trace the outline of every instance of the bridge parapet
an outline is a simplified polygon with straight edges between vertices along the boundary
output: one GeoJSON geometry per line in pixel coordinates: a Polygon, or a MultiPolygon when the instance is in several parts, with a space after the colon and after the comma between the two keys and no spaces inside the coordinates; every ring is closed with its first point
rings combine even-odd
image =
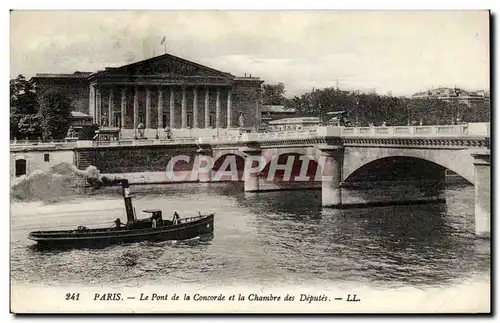
{"type": "Polygon", "coordinates": [[[418,126],[401,126],[379,127],[341,127],[341,137],[347,137],[353,136],[362,137],[386,137],[390,136],[407,137],[434,137],[453,136],[457,137],[476,136],[474,137],[481,136],[489,137],[489,124],[485,123],[481,124],[474,124],[474,126],[469,126],[469,124],[457,125],[440,125],[418,126]]]}
{"type": "MultiPolygon", "coordinates": [[[[490,137],[489,123],[474,123],[476,124],[452,125],[416,126],[366,127],[347,127],[327,126],[310,129],[274,132],[241,132],[235,129],[214,136],[186,137],[175,137],[171,139],[135,139],[108,141],[86,141],[64,142],[51,142],[47,143],[23,141],[11,142],[10,151],[46,149],[62,149],[104,147],[129,146],[194,144],[225,145],[237,145],[247,142],[259,142],[265,145],[279,145],[283,144],[297,145],[301,142],[312,143],[310,142],[320,143],[326,140],[341,140],[347,144],[359,143],[358,140],[364,140],[413,139],[423,140],[446,139],[473,140],[472,144],[468,142],[436,142],[431,145],[478,146],[489,146],[488,138],[490,137]]],[[[396,144],[416,144],[413,142],[399,142],[396,144]]],[[[396,143],[383,141],[386,144],[393,145],[396,143]]],[[[373,142],[362,142],[366,144],[373,144],[373,142]]],[[[419,143],[419,145],[428,144],[425,142],[419,143]]]]}
{"type": "Polygon", "coordinates": [[[76,147],[76,142],[67,141],[51,142],[25,141],[11,141],[10,146],[10,151],[14,151],[35,150],[48,150],[71,149],[76,147]]]}
{"type": "Polygon", "coordinates": [[[343,136],[351,136],[374,137],[399,136],[427,136],[431,137],[447,135],[463,136],[467,134],[467,127],[464,125],[460,125],[456,126],[453,125],[449,126],[403,126],[381,127],[343,127],[341,134],[343,136]]]}
{"type": "Polygon", "coordinates": [[[312,129],[310,130],[306,130],[288,131],[278,132],[256,133],[243,133],[241,136],[241,141],[261,141],[278,140],[301,139],[312,139],[317,137],[318,133],[317,129],[312,129]]]}

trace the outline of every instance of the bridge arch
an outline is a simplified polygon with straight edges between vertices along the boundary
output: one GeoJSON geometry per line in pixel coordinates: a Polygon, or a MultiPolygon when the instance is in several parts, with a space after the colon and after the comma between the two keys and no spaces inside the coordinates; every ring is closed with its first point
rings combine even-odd
{"type": "Polygon", "coordinates": [[[218,160],[222,158],[225,158],[225,156],[238,156],[244,159],[245,159],[245,153],[241,151],[238,149],[233,149],[229,150],[214,150],[213,157],[214,163],[218,160]]]}
{"type": "Polygon", "coordinates": [[[213,162],[212,171],[213,173],[222,172],[221,177],[217,180],[234,180],[233,175],[236,175],[238,180],[243,180],[244,169],[245,165],[245,159],[242,153],[231,152],[229,153],[221,154],[214,158],[213,162]],[[230,173],[231,171],[231,175],[228,175],[230,173]],[[223,175],[222,175],[223,173],[227,175],[223,175]]]}
{"type": "Polygon", "coordinates": [[[315,180],[319,166],[314,156],[306,155],[293,151],[291,152],[283,153],[273,157],[268,156],[266,165],[260,174],[261,178],[267,181],[280,182],[288,182],[292,183],[299,182],[315,182],[315,180]],[[290,177],[285,179],[286,170],[279,167],[288,164],[291,166],[289,170],[290,177]],[[274,168],[277,164],[278,167],[274,168]]]}
{"type": "Polygon", "coordinates": [[[473,158],[469,150],[453,150],[431,149],[416,149],[394,148],[368,147],[347,147],[345,150],[342,177],[342,181],[352,180],[352,176],[356,176],[356,171],[359,174],[364,166],[370,164],[377,161],[383,163],[392,160],[401,165],[405,160],[400,158],[407,158],[406,162],[415,163],[421,165],[417,160],[422,160],[428,162],[427,166],[430,167],[437,165],[445,169],[449,169],[464,178],[472,184],[474,183],[474,171],[473,158]]]}
{"type": "Polygon", "coordinates": [[[439,180],[444,179],[444,173],[446,168],[433,162],[418,158],[402,156],[392,156],[374,160],[360,167],[350,174],[343,182],[375,182],[398,181],[410,181],[433,180],[439,180]]]}

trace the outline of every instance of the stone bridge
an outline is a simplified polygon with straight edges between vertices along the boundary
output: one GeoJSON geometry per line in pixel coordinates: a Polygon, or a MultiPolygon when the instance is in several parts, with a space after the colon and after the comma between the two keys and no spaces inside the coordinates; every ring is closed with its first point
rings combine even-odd
{"type": "Polygon", "coordinates": [[[464,125],[452,126],[412,126],[364,128],[324,127],[312,130],[278,133],[244,133],[234,138],[199,139],[199,153],[210,155],[215,160],[212,174],[218,171],[228,156],[235,156],[239,179],[244,181],[246,192],[312,187],[321,188],[323,207],[346,207],[351,206],[445,202],[445,171],[451,170],[475,186],[476,202],[476,230],[479,235],[488,235],[490,230],[490,169],[489,127],[473,131],[464,125]],[[249,156],[262,156],[266,164],[259,173],[244,177],[245,159],[249,156]],[[288,164],[292,172],[287,178],[279,167],[288,164]],[[273,167],[278,170],[269,175],[273,167]]]}
{"type": "Polygon", "coordinates": [[[150,173],[161,180],[146,180],[145,182],[168,182],[165,169],[175,155],[188,155],[191,160],[186,163],[177,163],[177,170],[193,173],[196,157],[209,156],[213,162],[212,171],[194,178],[190,176],[186,181],[215,182],[228,180],[244,181],[244,191],[249,193],[273,190],[317,188],[322,190],[322,203],[324,207],[347,207],[351,206],[445,202],[444,187],[446,170],[451,170],[475,186],[475,204],[476,230],[479,235],[488,235],[490,231],[490,166],[489,123],[447,126],[408,126],[386,127],[322,127],[297,131],[266,133],[241,133],[236,129],[214,137],[116,141],[61,143],[31,145],[18,143],[11,144],[11,173],[29,173],[35,169],[44,169],[62,161],[73,162],[82,170],[92,164],[106,174],[118,174],[134,178],[138,173],[141,178],[150,173]],[[257,172],[245,176],[245,169],[254,166],[245,162],[253,158],[259,158],[264,161],[257,172]],[[219,176],[227,167],[236,168],[237,172],[219,176]]]}

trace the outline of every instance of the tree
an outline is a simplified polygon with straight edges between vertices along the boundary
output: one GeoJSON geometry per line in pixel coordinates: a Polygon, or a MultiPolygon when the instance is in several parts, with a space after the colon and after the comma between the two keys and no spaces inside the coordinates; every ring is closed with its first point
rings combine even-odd
{"type": "Polygon", "coordinates": [[[286,101],[286,109],[295,109],[298,115],[303,116],[311,116],[318,117],[323,122],[327,121],[328,117],[328,112],[337,111],[346,111],[350,110],[353,101],[348,92],[339,90],[334,88],[327,88],[323,89],[314,89],[310,92],[306,93],[301,96],[296,96],[292,99],[286,101]]]}
{"type": "Polygon", "coordinates": [[[38,106],[36,94],[32,84],[28,81],[27,81],[23,75],[19,75],[14,79],[10,80],[10,103],[11,107],[15,107],[17,113],[24,114],[34,114],[38,111],[38,106]]]}
{"type": "Polygon", "coordinates": [[[21,138],[27,138],[30,140],[35,140],[41,137],[42,132],[40,126],[40,120],[38,114],[28,114],[21,117],[18,123],[18,132],[21,138]]]}
{"type": "Polygon", "coordinates": [[[40,124],[42,131],[42,137],[44,141],[55,139],[61,139],[65,138],[68,129],[70,125],[71,109],[71,100],[66,96],[59,92],[49,90],[42,93],[39,98],[39,106],[38,116],[40,119],[40,124]]]}
{"type": "MultiPolygon", "coordinates": [[[[38,108],[38,103],[36,94],[32,84],[28,81],[27,81],[23,75],[19,75],[14,79],[10,80],[10,135],[11,139],[24,137],[25,133],[19,132],[19,123],[24,116],[37,114],[38,108]]],[[[28,120],[24,120],[25,123],[28,120]]]]}
{"type": "Polygon", "coordinates": [[[458,118],[466,122],[488,122],[490,118],[491,107],[489,102],[473,102],[467,106],[463,104],[459,106],[457,101],[446,101],[435,98],[415,99],[390,95],[380,95],[373,91],[366,93],[361,93],[357,91],[343,91],[333,88],[326,88],[322,89],[314,89],[309,92],[285,101],[286,109],[294,109],[299,116],[309,116],[318,117],[323,124],[327,120],[328,112],[346,111],[348,120],[354,125],[363,126],[368,126],[369,124],[380,125],[384,123],[388,125],[417,125],[421,123],[427,125],[443,125],[456,124],[458,118]]]}
{"type": "Polygon", "coordinates": [[[262,97],[263,101],[263,104],[268,105],[284,105],[286,100],[285,95],[285,87],[283,83],[279,83],[275,84],[264,84],[262,90],[263,88],[263,93],[262,97]]]}
{"type": "Polygon", "coordinates": [[[461,104],[459,108],[461,119],[461,121],[468,122],[490,122],[491,105],[486,100],[482,102],[472,102],[469,104],[461,104]]]}

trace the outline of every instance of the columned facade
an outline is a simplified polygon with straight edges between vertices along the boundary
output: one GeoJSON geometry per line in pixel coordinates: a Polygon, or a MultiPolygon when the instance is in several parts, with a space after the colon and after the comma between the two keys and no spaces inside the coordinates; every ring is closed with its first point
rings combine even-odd
{"type": "Polygon", "coordinates": [[[126,98],[127,90],[124,86],[122,89],[121,87],[121,107],[120,114],[121,128],[125,129],[126,127],[126,118],[125,120],[126,112],[126,108],[127,100],[126,98]]]}
{"type": "Polygon", "coordinates": [[[240,113],[244,114],[246,127],[258,126],[260,115],[260,104],[258,98],[262,81],[258,78],[245,77],[241,78],[168,55],[163,55],[149,60],[115,68],[111,68],[91,74],[88,78],[88,99],[89,113],[100,127],[116,127],[122,129],[122,134],[129,134],[136,130],[141,123],[144,127],[146,136],[152,137],[148,129],[155,130],[158,136],[159,131],[168,127],[178,133],[185,128],[184,133],[200,134],[199,129],[206,129],[208,134],[217,134],[209,129],[226,128],[237,128],[240,113]],[[128,68],[133,64],[135,68],[128,68]]]}
{"type": "Polygon", "coordinates": [[[193,128],[197,128],[199,127],[198,114],[198,92],[196,87],[194,87],[193,90],[193,128]]]}
{"type": "Polygon", "coordinates": [[[220,98],[220,90],[221,89],[217,88],[216,93],[216,128],[221,128],[221,115],[220,98]]]}
{"type": "Polygon", "coordinates": [[[96,111],[97,111],[96,115],[96,119],[98,124],[101,125],[102,119],[101,114],[102,116],[102,103],[101,90],[102,89],[98,88],[96,90],[96,111]]]}
{"type": "Polygon", "coordinates": [[[157,127],[160,129],[164,127],[163,122],[163,89],[160,87],[158,90],[158,96],[157,115],[157,127]]]}
{"type": "Polygon", "coordinates": [[[232,121],[232,117],[233,113],[232,112],[231,95],[231,89],[228,89],[227,100],[227,128],[232,128],[233,126],[232,121]]]}
{"type": "Polygon", "coordinates": [[[169,103],[170,115],[170,128],[176,128],[175,111],[175,95],[174,88],[172,87],[170,87],[170,99],[169,103]]]}
{"type": "Polygon", "coordinates": [[[162,129],[168,126],[173,129],[198,128],[232,128],[237,127],[238,112],[234,110],[232,102],[232,89],[228,87],[200,87],[194,86],[190,88],[182,86],[156,86],[156,89],[152,87],[126,86],[99,86],[91,85],[89,91],[89,109],[94,117],[97,124],[101,126],[117,127],[125,129],[136,129],[141,122],[146,129],[162,129]],[[215,123],[211,118],[213,110],[215,114],[215,123]],[[169,110],[164,109],[166,104],[169,110]],[[180,98],[180,103],[176,98],[180,98]],[[188,119],[188,115],[193,117],[188,119]]]}

